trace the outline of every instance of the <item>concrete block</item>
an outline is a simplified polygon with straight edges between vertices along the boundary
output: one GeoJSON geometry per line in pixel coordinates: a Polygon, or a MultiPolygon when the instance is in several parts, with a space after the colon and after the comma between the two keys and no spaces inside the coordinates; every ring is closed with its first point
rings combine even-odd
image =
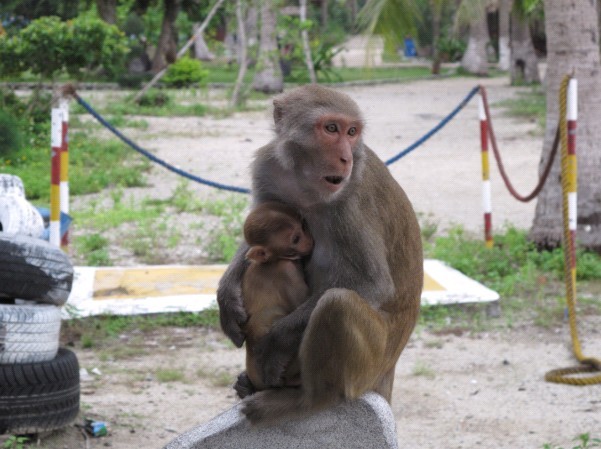
{"type": "Polygon", "coordinates": [[[208,422],[190,430],[166,445],[164,449],[293,449],[343,449],[397,449],[395,420],[389,405],[381,396],[375,393],[368,393],[357,400],[341,404],[303,419],[291,420],[269,427],[252,427],[241,413],[239,404],[208,422]]]}

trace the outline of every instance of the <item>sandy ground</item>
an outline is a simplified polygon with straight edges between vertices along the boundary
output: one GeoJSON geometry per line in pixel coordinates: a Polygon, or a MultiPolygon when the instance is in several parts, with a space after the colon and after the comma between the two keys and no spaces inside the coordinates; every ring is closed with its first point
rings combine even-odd
{"type": "MultiPolygon", "coordinates": [[[[580,388],[544,383],[543,376],[547,370],[573,364],[565,323],[545,330],[515,318],[512,329],[437,333],[423,328],[415,333],[398,363],[392,406],[396,420],[400,448],[540,448],[545,442],[569,446],[573,438],[586,431],[601,438],[601,386],[580,388]]],[[[75,348],[83,368],[101,370],[82,383],[82,414],[108,422],[110,436],[86,441],[74,426],[41,438],[40,447],[61,449],[113,447],[123,449],[161,447],[181,432],[206,421],[236,403],[231,384],[244,364],[244,350],[236,349],[217,331],[176,328],[121,335],[118,342],[100,350],[75,348]],[[164,378],[166,368],[181,373],[178,379],[169,381],[164,378]]],[[[481,185],[477,103],[474,99],[444,130],[410,155],[393,165],[391,171],[407,192],[417,211],[440,225],[441,231],[456,223],[476,232],[482,232],[481,185]]],[[[269,111],[240,113],[226,119],[198,118],[151,118],[148,132],[131,131],[139,141],[165,159],[215,181],[242,186],[249,186],[248,164],[254,150],[270,140],[272,134],[269,111]]],[[[460,102],[478,81],[488,86],[491,103],[517,95],[518,89],[509,87],[505,78],[485,79],[453,79],[344,89],[361,105],[367,119],[366,142],[384,159],[391,157],[425,133],[460,102]]],[[[498,108],[493,108],[498,139],[511,177],[522,192],[534,187],[542,142],[535,125],[504,117],[498,108]]],[[[507,222],[521,228],[529,227],[535,206],[511,200],[493,167],[492,174],[495,227],[507,222]]],[[[168,198],[180,179],[156,166],[150,172],[151,187],[126,191],[136,197],[168,198]]],[[[583,316],[580,326],[587,353],[601,351],[600,316],[583,316]]],[[[203,258],[192,241],[183,242],[174,251],[183,263],[196,263],[203,258]]],[[[212,188],[190,185],[198,197],[215,196],[212,188]]],[[[116,262],[124,264],[139,263],[123,250],[116,262]]],[[[79,198],[73,207],[84,207],[88,199],[79,198]]]]}

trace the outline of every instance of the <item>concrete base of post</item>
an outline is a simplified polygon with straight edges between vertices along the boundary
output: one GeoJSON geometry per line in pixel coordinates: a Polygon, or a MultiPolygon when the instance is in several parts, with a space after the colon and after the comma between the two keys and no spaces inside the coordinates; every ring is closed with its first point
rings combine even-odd
{"type": "Polygon", "coordinates": [[[288,421],[269,427],[252,427],[240,411],[241,405],[237,405],[205,424],[199,426],[181,435],[167,445],[163,449],[240,449],[317,449],[338,448],[353,449],[397,449],[395,421],[389,404],[378,394],[368,393],[355,401],[344,403],[306,418],[288,421]]]}

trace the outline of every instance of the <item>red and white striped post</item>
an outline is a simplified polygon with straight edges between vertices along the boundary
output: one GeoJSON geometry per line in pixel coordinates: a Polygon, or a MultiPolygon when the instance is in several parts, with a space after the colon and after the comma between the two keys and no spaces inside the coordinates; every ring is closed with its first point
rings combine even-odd
{"type": "Polygon", "coordinates": [[[568,138],[567,159],[567,181],[568,213],[568,219],[571,243],[569,246],[571,264],[570,269],[572,277],[573,285],[575,285],[576,275],[576,257],[575,253],[576,243],[577,217],[577,169],[576,146],[576,134],[578,110],[577,95],[577,80],[573,78],[569,80],[567,96],[567,134],[568,138]]]}
{"type": "MultiPolygon", "coordinates": [[[[59,101],[59,107],[62,112],[62,127],[60,159],[60,211],[65,214],[69,214],[69,190],[68,171],[69,165],[68,142],[69,103],[67,99],[64,98],[59,101]]],[[[64,235],[61,242],[62,246],[68,246],[69,242],[68,230],[64,235]]]]}
{"type": "Polygon", "coordinates": [[[63,135],[63,111],[59,108],[52,108],[51,115],[51,180],[50,211],[49,242],[53,245],[60,246],[61,242],[60,231],[60,192],[61,158],[63,135]]]}
{"type": "MultiPolygon", "coordinates": [[[[493,248],[492,226],[492,210],[491,191],[488,144],[488,123],[484,106],[484,101],[481,93],[479,97],[479,109],[480,131],[481,150],[482,170],[482,196],[483,202],[484,224],[485,244],[487,248],[493,248]]],[[[479,88],[484,90],[484,87],[479,88]]]]}

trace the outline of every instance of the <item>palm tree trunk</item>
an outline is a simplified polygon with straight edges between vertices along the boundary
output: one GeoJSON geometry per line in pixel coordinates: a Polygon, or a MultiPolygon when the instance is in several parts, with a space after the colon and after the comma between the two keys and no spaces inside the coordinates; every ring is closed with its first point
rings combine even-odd
{"type": "MultiPolygon", "coordinates": [[[[551,144],[559,116],[558,92],[561,79],[567,74],[573,73],[578,81],[578,126],[576,139],[578,164],[578,222],[577,239],[579,243],[588,248],[601,251],[601,186],[599,182],[601,170],[601,125],[601,63],[599,53],[599,29],[595,2],[584,1],[568,2],[564,0],[545,0],[545,24],[547,37],[548,65],[546,77],[547,95],[547,126],[541,162],[541,167],[549,156],[551,144]]],[[[560,163],[556,161],[548,181],[538,198],[533,226],[529,235],[540,247],[554,247],[560,244],[562,231],[560,172],[560,163]]]]}
{"type": "Polygon", "coordinates": [[[431,74],[440,74],[441,58],[438,46],[439,41],[442,16],[442,11],[445,1],[446,0],[430,0],[430,6],[432,13],[432,63],[431,74]]]}
{"type": "Polygon", "coordinates": [[[258,68],[253,81],[253,90],[260,91],[266,93],[275,93],[283,91],[283,78],[279,62],[279,52],[276,39],[276,14],[273,0],[260,0],[261,25],[260,32],[260,44],[258,60],[258,68]]]}
{"type": "Polygon", "coordinates": [[[511,65],[510,46],[510,18],[513,0],[500,0],[498,9],[499,13],[499,57],[498,68],[504,71],[508,71],[511,65]]]}
{"type": "Polygon", "coordinates": [[[474,12],[473,16],[470,20],[470,26],[468,44],[467,48],[461,61],[461,66],[470,73],[484,76],[488,75],[488,61],[486,48],[489,38],[485,6],[484,2],[477,2],[479,10],[474,12]]]}
{"type": "Polygon", "coordinates": [[[540,77],[538,67],[538,61],[531,37],[528,19],[514,12],[511,16],[511,62],[510,71],[512,84],[527,83],[540,83],[540,77]]]}

